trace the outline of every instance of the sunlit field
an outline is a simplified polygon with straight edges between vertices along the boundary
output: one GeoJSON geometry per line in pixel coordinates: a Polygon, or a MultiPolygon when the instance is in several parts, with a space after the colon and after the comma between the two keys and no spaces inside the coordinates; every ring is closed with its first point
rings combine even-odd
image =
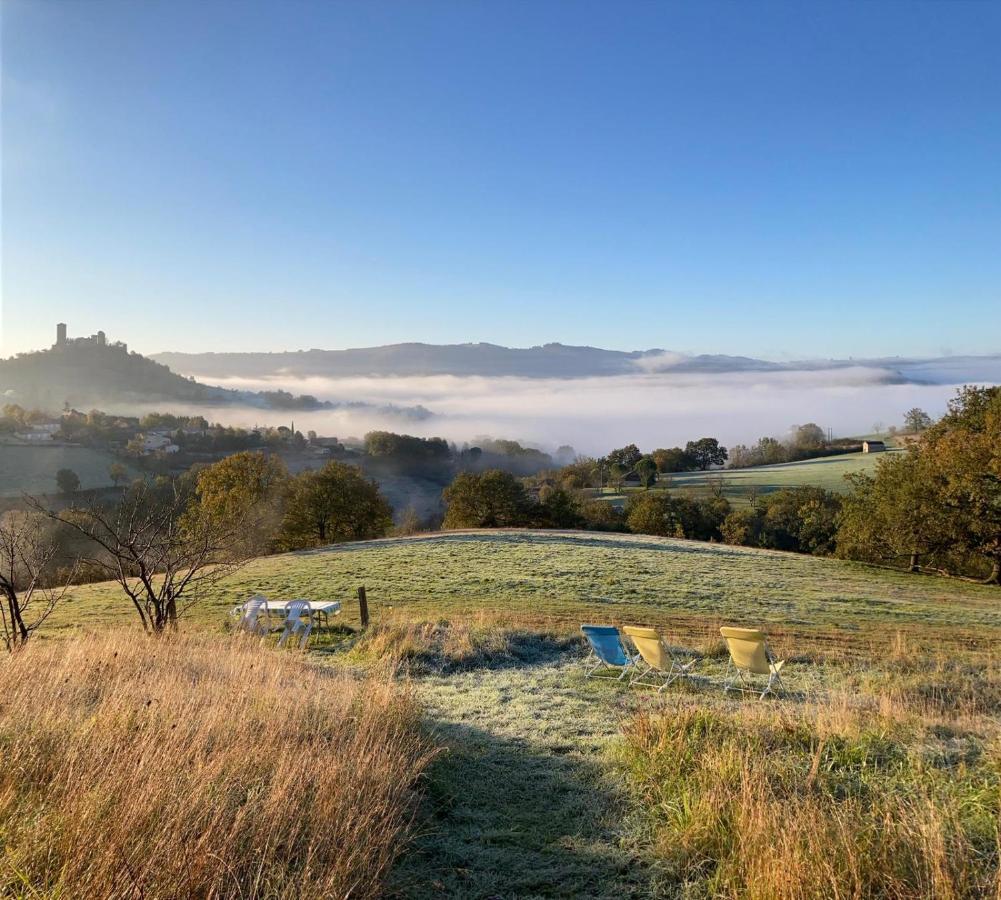
{"type": "MultiPolygon", "coordinates": [[[[885,452],[869,454],[857,453],[765,466],[663,475],[651,490],[667,490],[701,496],[710,494],[710,486],[721,489],[724,496],[736,507],[747,505],[755,495],[760,496],[779,490],[807,486],[814,486],[838,493],[846,493],[850,487],[844,476],[856,473],[873,473],[881,458],[898,451],[890,450],[885,452]]],[[[602,498],[618,506],[624,505],[629,495],[645,490],[638,487],[630,487],[622,490],[607,488],[601,493],[602,498]]]]}
{"type": "MultiPolygon", "coordinates": [[[[252,594],[342,600],[345,612],[313,639],[307,661],[354,676],[391,669],[424,709],[424,734],[441,753],[422,782],[416,829],[387,875],[389,888],[402,896],[695,896],[824,897],[846,888],[860,896],[979,896],[996,891],[1001,693],[1001,606],[996,588],[804,556],[659,538],[591,533],[497,531],[449,533],[355,544],[255,560],[193,608],[184,628],[190,633],[226,631],[230,607],[252,594]],[[652,624],[697,661],[697,679],[662,692],[583,679],[580,622],[652,624]],[[728,661],[717,627],[725,623],[763,626],[782,659],[788,697],[764,701],[723,693],[728,661]],[[366,585],[373,625],[360,633],[355,591],[366,585]]],[[[128,605],[109,585],[77,588],[38,647],[58,646],[78,628],[132,627],[128,605]]],[[[258,651],[270,659],[273,636],[258,651]]]]}

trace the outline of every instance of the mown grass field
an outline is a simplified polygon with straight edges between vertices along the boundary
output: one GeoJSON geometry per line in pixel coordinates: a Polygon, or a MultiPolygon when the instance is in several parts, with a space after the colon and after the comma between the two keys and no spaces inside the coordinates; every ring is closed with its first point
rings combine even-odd
{"type": "MultiPolygon", "coordinates": [[[[669,489],[674,492],[684,492],[699,496],[707,496],[710,483],[722,480],[724,496],[735,506],[747,505],[755,492],[760,495],[783,489],[805,486],[816,486],[835,492],[847,492],[848,486],[844,476],[858,472],[872,472],[882,457],[898,451],[891,450],[883,453],[868,454],[858,453],[765,466],[704,472],[679,473],[665,476],[651,490],[669,489]]],[[[629,495],[644,489],[631,487],[621,491],[607,488],[601,497],[616,505],[623,505],[629,495]]]]}
{"type": "MultiPolygon", "coordinates": [[[[347,673],[392,664],[416,691],[433,742],[443,750],[427,774],[415,835],[390,875],[391,890],[405,897],[826,897],[838,890],[852,896],[982,896],[996,893],[1001,757],[1001,604],[998,589],[804,556],[642,536],[571,532],[494,531],[448,533],[354,544],[256,560],[193,608],[188,628],[223,631],[230,606],[259,591],[273,597],[335,598],[346,604],[341,628],[317,637],[307,658],[347,673]],[[653,624],[698,660],[698,680],[656,692],[582,678],[581,621],[653,624]],[[789,698],[763,702],[723,693],[727,659],[716,630],[722,622],[762,626],[783,658],[789,698]],[[355,588],[367,586],[373,626],[359,635],[355,588]]],[[[129,608],[109,585],[79,587],[54,619],[49,638],[66,635],[77,625],[129,624],[129,608]]]]}

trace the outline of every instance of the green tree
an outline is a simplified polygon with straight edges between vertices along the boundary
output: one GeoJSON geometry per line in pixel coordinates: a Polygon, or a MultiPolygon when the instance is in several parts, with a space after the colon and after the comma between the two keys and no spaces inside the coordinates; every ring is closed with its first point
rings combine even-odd
{"type": "Polygon", "coordinates": [[[935,488],[926,459],[916,451],[887,456],[880,460],[874,475],[856,473],[848,477],[853,490],[845,498],[837,534],[837,549],[840,556],[874,562],[903,563],[909,571],[919,571],[922,561],[949,546],[948,515],[935,488]]]}
{"type": "Polygon", "coordinates": [[[757,461],[753,464],[758,465],[768,465],[781,463],[788,460],[788,452],[781,442],[775,438],[766,436],[759,439],[754,449],[757,456],[757,461]]]}
{"type": "Polygon", "coordinates": [[[632,533],[677,537],[685,537],[683,527],[676,513],[675,503],[666,491],[633,495],[629,500],[626,507],[626,523],[632,533]]]}
{"type": "Polygon", "coordinates": [[[582,457],[563,467],[559,473],[559,480],[562,486],[569,490],[580,490],[597,487],[599,483],[599,461],[592,458],[586,457],[582,457]]]}
{"type": "Polygon", "coordinates": [[[686,446],[685,451],[693,460],[697,468],[704,471],[715,465],[721,465],[725,463],[728,457],[727,449],[721,446],[718,439],[706,437],[693,442],[688,442],[686,446]]]}
{"type": "Polygon", "coordinates": [[[1001,584],[1001,387],[964,387],[950,404],[948,412],[939,423],[929,428],[917,452],[926,462],[939,498],[947,511],[951,534],[965,551],[982,559],[987,567],[986,583],[1001,584]]]}
{"type": "Polygon", "coordinates": [[[837,494],[815,486],[804,486],[775,492],[766,496],[761,506],[763,514],[761,546],[774,549],[825,555],[834,551],[841,501],[837,494]]]}
{"type": "Polygon", "coordinates": [[[623,480],[630,470],[623,463],[615,462],[608,466],[609,481],[617,490],[621,488],[623,480]]]}
{"type": "Polygon", "coordinates": [[[442,494],[447,507],[443,525],[445,529],[522,527],[531,523],[535,511],[523,484],[512,474],[502,470],[492,469],[480,473],[460,472],[442,494]]]}
{"type": "Polygon", "coordinates": [[[539,501],[538,523],[544,527],[567,529],[577,529],[583,527],[585,521],[581,509],[581,504],[573,493],[563,488],[547,486],[540,490],[539,501]]]}
{"type": "Polygon", "coordinates": [[[812,422],[794,428],[793,432],[792,443],[795,449],[809,451],[823,449],[827,443],[825,431],[818,425],[812,422]]]}
{"type": "Polygon", "coordinates": [[[625,521],[624,511],[620,508],[601,500],[589,500],[582,503],[581,510],[584,521],[583,527],[589,530],[604,531],[628,531],[625,521]]]}
{"type": "Polygon", "coordinates": [[[624,467],[627,473],[632,470],[643,455],[635,444],[630,444],[623,447],[612,451],[606,456],[605,461],[610,467],[617,464],[624,467]]]}
{"type": "Polygon", "coordinates": [[[648,489],[655,483],[658,469],[656,463],[649,455],[640,459],[634,467],[637,474],[639,476],[641,485],[648,489]]]}
{"type": "Polygon", "coordinates": [[[77,474],[72,469],[66,468],[60,468],[56,473],[55,478],[59,491],[64,494],[72,494],[79,490],[80,486],[80,480],[77,474]]]}
{"type": "Polygon", "coordinates": [[[285,510],[281,528],[281,545],[288,549],[310,548],[336,542],[369,539],[385,536],[392,527],[392,509],[380,492],[375,482],[365,478],[358,468],[331,460],[318,470],[307,470],[289,480],[285,498],[285,510]]]}
{"type": "Polygon", "coordinates": [[[114,462],[109,465],[108,473],[113,485],[117,487],[128,479],[128,469],[121,462],[114,462]]]}
{"type": "Polygon", "coordinates": [[[925,411],[916,407],[911,409],[904,414],[904,422],[906,431],[912,433],[918,433],[924,431],[932,425],[932,419],[925,411]]]}

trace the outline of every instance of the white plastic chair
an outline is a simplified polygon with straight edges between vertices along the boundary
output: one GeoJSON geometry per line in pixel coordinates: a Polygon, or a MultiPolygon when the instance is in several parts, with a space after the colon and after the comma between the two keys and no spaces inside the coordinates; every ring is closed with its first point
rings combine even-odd
{"type": "Polygon", "coordinates": [[[235,626],[237,630],[258,635],[266,635],[270,629],[270,618],[268,612],[266,598],[261,595],[256,595],[248,601],[234,608],[232,615],[237,621],[235,626]]]}
{"type": "Polygon", "coordinates": [[[286,618],[284,628],[278,642],[278,647],[283,647],[290,636],[301,635],[299,642],[300,650],[305,647],[314,625],[314,619],[310,601],[302,599],[290,601],[286,608],[286,618]]]}

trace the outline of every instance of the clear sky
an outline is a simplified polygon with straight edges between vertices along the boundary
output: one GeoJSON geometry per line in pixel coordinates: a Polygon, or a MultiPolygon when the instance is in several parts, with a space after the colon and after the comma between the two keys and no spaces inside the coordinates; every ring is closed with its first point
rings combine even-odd
{"type": "Polygon", "coordinates": [[[2,0],[3,354],[50,345],[56,320],[69,322],[71,336],[102,329],[143,352],[363,346],[409,340],[530,345],[549,341],[781,357],[1001,352],[1001,3],[991,2],[526,2],[237,2],[233,0],[2,0]]]}

